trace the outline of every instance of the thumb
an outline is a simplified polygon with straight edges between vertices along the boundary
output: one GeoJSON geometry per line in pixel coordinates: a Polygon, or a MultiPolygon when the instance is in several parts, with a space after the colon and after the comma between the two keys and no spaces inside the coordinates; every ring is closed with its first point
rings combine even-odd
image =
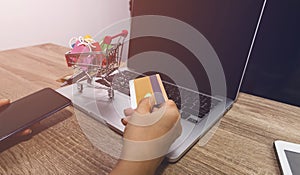
{"type": "Polygon", "coordinates": [[[141,114],[146,114],[150,113],[152,109],[155,104],[155,98],[152,94],[152,96],[145,98],[140,101],[136,110],[136,112],[137,112],[141,114]]]}
{"type": "Polygon", "coordinates": [[[0,99],[0,106],[2,106],[10,103],[10,100],[6,99],[0,99]]]}

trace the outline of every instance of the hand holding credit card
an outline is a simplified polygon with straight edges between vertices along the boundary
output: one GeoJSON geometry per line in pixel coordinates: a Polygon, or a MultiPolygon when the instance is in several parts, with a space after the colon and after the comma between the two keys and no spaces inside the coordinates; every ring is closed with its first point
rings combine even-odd
{"type": "Polygon", "coordinates": [[[138,104],[142,99],[150,96],[154,96],[155,101],[155,105],[159,105],[167,101],[168,99],[165,89],[163,85],[159,74],[154,74],[156,75],[147,76],[145,77],[132,80],[129,81],[130,92],[131,104],[132,109],[136,109],[138,104]]]}

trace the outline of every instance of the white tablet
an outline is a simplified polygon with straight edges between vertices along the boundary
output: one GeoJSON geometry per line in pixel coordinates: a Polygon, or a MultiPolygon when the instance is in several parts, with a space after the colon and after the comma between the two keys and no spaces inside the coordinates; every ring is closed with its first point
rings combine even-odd
{"type": "Polygon", "coordinates": [[[300,144],[298,144],[282,141],[278,140],[274,142],[274,143],[277,154],[283,175],[300,175],[300,144]]]}

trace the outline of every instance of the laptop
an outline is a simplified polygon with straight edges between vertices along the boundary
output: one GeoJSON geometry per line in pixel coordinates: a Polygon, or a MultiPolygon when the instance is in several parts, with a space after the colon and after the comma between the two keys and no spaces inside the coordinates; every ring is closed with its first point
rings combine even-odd
{"type": "Polygon", "coordinates": [[[120,120],[123,116],[123,109],[130,107],[128,80],[147,75],[159,73],[169,98],[175,102],[181,114],[182,135],[171,145],[167,158],[170,162],[176,162],[216,123],[231,107],[237,98],[245,71],[252,51],[267,0],[229,0],[225,1],[213,0],[193,0],[189,1],[181,0],[154,0],[150,1],[132,0],[131,13],[132,17],[131,24],[128,56],[126,65],[107,78],[113,82],[114,94],[113,100],[103,100],[107,95],[106,90],[96,89],[85,89],[81,92],[77,92],[76,84],[67,86],[56,90],[63,95],[71,99],[75,107],[92,117],[107,124],[108,126],[121,133],[125,130],[120,120]]]}

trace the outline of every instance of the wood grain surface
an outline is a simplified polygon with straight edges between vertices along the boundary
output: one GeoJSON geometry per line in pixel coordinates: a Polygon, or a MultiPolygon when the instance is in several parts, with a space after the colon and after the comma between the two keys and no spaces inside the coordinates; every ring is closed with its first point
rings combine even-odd
{"type": "MultiPolygon", "coordinates": [[[[278,139],[300,143],[300,108],[254,96],[240,93],[238,100],[232,108],[221,120],[214,133],[210,132],[213,136],[205,145],[198,143],[178,162],[173,164],[163,163],[159,168],[156,174],[277,174],[281,173],[276,158],[273,146],[273,142],[278,139]]],[[[118,161],[109,151],[119,152],[121,145],[121,137],[100,123],[72,108],[68,107],[45,120],[33,127],[33,132],[30,137],[22,138],[12,138],[4,143],[0,143],[0,174],[32,174],[36,175],[53,174],[108,174],[118,161]],[[101,149],[106,147],[110,149],[101,149]]],[[[65,63],[64,54],[68,49],[54,44],[44,44],[30,47],[4,51],[0,51],[0,98],[8,98],[13,101],[45,87],[59,88],[60,83],[54,81],[73,72],[65,63]]]]}

